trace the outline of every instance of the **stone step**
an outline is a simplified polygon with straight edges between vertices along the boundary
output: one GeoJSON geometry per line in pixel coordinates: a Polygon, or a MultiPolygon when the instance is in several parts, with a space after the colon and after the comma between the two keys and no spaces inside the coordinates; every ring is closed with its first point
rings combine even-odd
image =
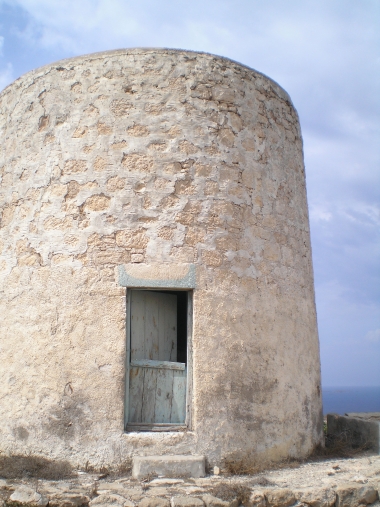
{"type": "Polygon", "coordinates": [[[137,456],[133,457],[132,477],[136,479],[142,479],[148,477],[155,477],[159,476],[166,477],[184,477],[199,478],[205,476],[205,457],[198,455],[165,455],[163,456],[137,456]]]}

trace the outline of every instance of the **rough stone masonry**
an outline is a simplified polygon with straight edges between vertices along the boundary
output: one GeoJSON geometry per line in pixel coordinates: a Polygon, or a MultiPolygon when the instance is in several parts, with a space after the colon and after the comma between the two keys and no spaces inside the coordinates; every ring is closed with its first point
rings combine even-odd
{"type": "MultiPolygon", "coordinates": [[[[6,88],[0,95],[0,292],[0,370],[1,452],[38,455],[54,459],[68,459],[72,464],[113,465],[136,455],[204,455],[212,466],[229,456],[272,459],[306,456],[322,438],[319,352],[302,145],[298,116],[287,93],[269,78],[236,62],[208,54],[166,49],[133,49],[106,52],[70,59],[29,72],[6,88]],[[187,317],[186,401],[186,420],[172,432],[169,425],[128,430],[128,407],[147,401],[148,389],[137,402],[128,389],[134,367],[128,355],[128,338],[132,323],[127,313],[131,291],[137,287],[165,292],[186,290],[191,303],[187,317]]],[[[143,368],[153,372],[152,356],[143,368]]],[[[176,369],[166,359],[160,368],[176,369]]]]}
{"type": "Polygon", "coordinates": [[[211,475],[205,478],[191,479],[152,478],[142,482],[136,481],[127,476],[120,478],[104,477],[105,474],[81,473],[63,481],[27,479],[21,480],[0,480],[0,507],[14,507],[22,505],[34,505],[54,507],[222,507],[354,507],[380,507],[379,496],[380,489],[379,474],[380,456],[368,454],[352,459],[331,459],[315,462],[303,463],[299,467],[276,470],[268,470],[257,475],[241,476],[211,475]]]}

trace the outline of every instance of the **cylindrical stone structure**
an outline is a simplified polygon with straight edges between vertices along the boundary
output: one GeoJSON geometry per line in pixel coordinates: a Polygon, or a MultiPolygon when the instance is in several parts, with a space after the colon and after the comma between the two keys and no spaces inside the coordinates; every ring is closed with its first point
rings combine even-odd
{"type": "Polygon", "coordinates": [[[0,254],[0,407],[1,417],[0,452],[68,459],[73,464],[111,467],[135,455],[198,454],[206,456],[210,464],[224,464],[229,458],[243,461],[306,456],[322,439],[322,424],[319,351],[302,144],[298,116],[287,93],[269,78],[232,60],[204,53],[164,49],[131,49],[105,52],[64,60],[25,74],[0,94],[0,254]]]}

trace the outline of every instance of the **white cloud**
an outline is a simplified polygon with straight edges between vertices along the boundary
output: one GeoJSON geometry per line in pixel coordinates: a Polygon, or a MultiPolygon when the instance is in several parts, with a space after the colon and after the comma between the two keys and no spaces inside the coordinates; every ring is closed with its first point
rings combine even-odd
{"type": "Polygon", "coordinates": [[[327,222],[331,220],[333,216],[331,212],[327,210],[327,208],[322,205],[317,205],[313,204],[310,208],[310,220],[316,222],[322,221],[326,221],[327,222]]]}
{"type": "Polygon", "coordinates": [[[146,28],[137,19],[137,14],[142,12],[137,5],[121,0],[83,0],[79,2],[74,0],[57,0],[53,2],[49,0],[17,0],[17,4],[27,11],[29,15],[29,21],[25,29],[20,31],[20,35],[36,46],[48,50],[56,51],[60,50],[72,54],[95,51],[128,45],[131,37],[136,36],[137,32],[143,33],[146,28]]]}
{"type": "Polygon", "coordinates": [[[351,221],[362,225],[380,227],[380,210],[379,206],[371,205],[364,203],[356,202],[349,208],[342,210],[341,213],[346,218],[351,221]]]}

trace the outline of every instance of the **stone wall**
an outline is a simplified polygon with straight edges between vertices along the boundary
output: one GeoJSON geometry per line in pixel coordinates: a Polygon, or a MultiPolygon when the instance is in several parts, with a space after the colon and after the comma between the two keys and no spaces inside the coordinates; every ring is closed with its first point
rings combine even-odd
{"type": "Polygon", "coordinates": [[[319,356],[301,134],[297,114],[287,94],[275,82],[251,69],[221,57],[187,51],[134,49],[101,53],[62,61],[24,75],[0,94],[0,217],[0,305],[1,335],[0,403],[2,416],[1,451],[39,454],[78,463],[111,464],[134,454],[190,453],[205,454],[212,463],[219,463],[226,455],[250,453],[278,459],[287,456],[304,456],[322,439],[319,356]],[[118,268],[139,263],[154,271],[156,266],[195,267],[197,287],[194,291],[192,423],[189,431],[176,433],[124,433],[123,417],[126,326],[125,288],[119,284],[118,268]]]}

